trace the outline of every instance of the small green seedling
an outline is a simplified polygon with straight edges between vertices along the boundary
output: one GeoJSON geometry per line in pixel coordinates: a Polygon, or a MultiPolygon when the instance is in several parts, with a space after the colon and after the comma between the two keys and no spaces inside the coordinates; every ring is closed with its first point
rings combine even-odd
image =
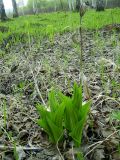
{"type": "Polygon", "coordinates": [[[120,111],[116,112],[113,112],[112,115],[112,119],[119,120],[120,122],[120,111]]]}
{"type": "MultiPolygon", "coordinates": [[[[111,114],[112,122],[114,120],[118,121],[118,124],[120,121],[120,111],[115,111],[111,114]]],[[[119,131],[120,129],[120,125],[119,124],[117,125],[115,126],[119,131]]]]}

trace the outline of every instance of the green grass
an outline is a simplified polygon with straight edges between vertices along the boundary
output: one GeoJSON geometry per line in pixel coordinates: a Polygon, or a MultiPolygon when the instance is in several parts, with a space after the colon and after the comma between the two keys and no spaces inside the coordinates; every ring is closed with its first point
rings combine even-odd
{"type": "MultiPolygon", "coordinates": [[[[1,28],[0,31],[0,44],[6,41],[7,39],[8,47],[10,42],[13,44],[14,42],[23,41],[28,39],[28,36],[32,36],[41,38],[45,36],[50,36],[51,39],[53,37],[55,33],[65,33],[63,32],[74,30],[79,27],[79,14],[75,12],[57,12],[53,13],[47,13],[36,15],[30,15],[13,19],[9,21],[5,22],[0,22],[0,29],[2,25],[3,26],[7,28],[9,30],[2,32],[1,28]]],[[[104,12],[97,12],[93,10],[89,10],[85,15],[83,19],[83,27],[89,29],[98,29],[104,26],[105,25],[113,23],[120,23],[120,9],[118,8],[114,9],[111,9],[107,10],[104,12]],[[112,16],[111,18],[111,14],[112,12],[112,16]]]]}

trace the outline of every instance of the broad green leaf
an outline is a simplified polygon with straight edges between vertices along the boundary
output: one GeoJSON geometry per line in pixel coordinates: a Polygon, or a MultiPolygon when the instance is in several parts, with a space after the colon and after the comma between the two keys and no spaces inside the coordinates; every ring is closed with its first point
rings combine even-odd
{"type": "Polygon", "coordinates": [[[58,91],[57,96],[58,101],[61,105],[62,101],[63,103],[64,101],[66,98],[66,97],[62,92],[58,91]]]}
{"type": "Polygon", "coordinates": [[[77,111],[76,113],[72,105],[72,100],[68,98],[67,98],[65,102],[65,117],[64,118],[65,120],[65,124],[66,130],[67,128],[70,132],[75,125],[77,121],[78,123],[78,118],[77,111]]]}
{"type": "Polygon", "coordinates": [[[41,119],[37,121],[38,125],[41,126],[48,135],[52,141],[54,141],[54,137],[51,131],[51,129],[48,124],[46,118],[42,119],[41,119]]]}
{"type": "Polygon", "coordinates": [[[48,112],[46,116],[50,118],[54,123],[55,121],[55,112],[49,111],[51,112],[48,112]]]}
{"type": "Polygon", "coordinates": [[[73,100],[73,106],[77,112],[82,105],[82,86],[80,86],[80,89],[76,83],[74,83],[74,87],[73,100]]]}
{"type": "Polygon", "coordinates": [[[49,95],[49,103],[51,111],[51,112],[55,112],[59,105],[55,96],[55,92],[53,91],[51,91],[49,95]]]}
{"type": "Polygon", "coordinates": [[[75,127],[72,128],[72,130],[71,134],[70,134],[72,138],[73,138],[77,146],[78,144],[78,147],[81,143],[82,134],[83,128],[87,118],[88,113],[90,109],[90,106],[91,102],[90,101],[88,102],[81,107],[83,109],[80,109],[81,113],[80,111],[80,118],[79,123],[77,120],[75,127]]]}
{"type": "Polygon", "coordinates": [[[63,130],[62,127],[57,127],[51,120],[51,118],[50,120],[47,116],[46,118],[47,122],[51,131],[50,134],[51,132],[54,138],[53,141],[53,143],[57,143],[59,141],[63,134],[63,130]]]}
{"type": "Polygon", "coordinates": [[[89,101],[85,103],[79,110],[79,121],[84,118],[85,120],[90,109],[91,101],[89,101]]]}
{"type": "Polygon", "coordinates": [[[70,135],[73,139],[75,141],[75,145],[78,147],[79,147],[81,143],[82,133],[84,125],[84,119],[82,120],[76,124],[77,125],[73,128],[71,133],[70,134],[70,135]]]}
{"type": "Polygon", "coordinates": [[[64,103],[60,104],[60,105],[57,110],[55,114],[55,123],[58,127],[62,127],[63,118],[65,106],[64,107],[64,103]]]}
{"type": "Polygon", "coordinates": [[[37,103],[36,108],[39,113],[41,118],[44,118],[47,114],[48,112],[45,108],[45,107],[39,104],[38,105],[37,103]]]}

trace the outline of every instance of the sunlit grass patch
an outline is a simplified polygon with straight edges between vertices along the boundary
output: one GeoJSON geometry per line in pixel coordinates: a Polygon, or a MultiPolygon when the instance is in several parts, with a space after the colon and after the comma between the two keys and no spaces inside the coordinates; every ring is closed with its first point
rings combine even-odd
{"type": "MultiPolygon", "coordinates": [[[[21,43],[21,35],[25,35],[22,37],[27,41],[29,36],[35,37],[40,39],[46,36],[50,36],[51,37],[56,33],[62,33],[74,30],[78,28],[79,26],[79,14],[76,12],[55,12],[53,13],[44,13],[37,15],[32,15],[22,16],[18,18],[5,22],[1,22],[0,25],[1,30],[0,31],[0,43],[2,44],[7,38],[7,42],[5,43],[9,43],[9,40],[12,36],[12,43],[18,42],[20,41],[21,43]],[[15,37],[12,35],[16,35],[15,37]],[[52,29],[52,34],[51,32],[52,29]]],[[[119,8],[117,9],[109,9],[103,12],[97,12],[94,10],[89,10],[84,17],[83,20],[82,25],[83,23],[83,28],[88,29],[98,29],[108,24],[116,23],[120,23],[120,10],[119,8]]]]}

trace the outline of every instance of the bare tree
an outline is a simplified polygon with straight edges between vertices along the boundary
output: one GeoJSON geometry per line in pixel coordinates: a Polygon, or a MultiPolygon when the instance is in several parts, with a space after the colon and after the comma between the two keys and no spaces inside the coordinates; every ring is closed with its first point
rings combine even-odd
{"type": "Polygon", "coordinates": [[[13,16],[14,18],[19,16],[18,13],[17,5],[16,0],[12,0],[13,10],[13,16]]]}
{"type": "Polygon", "coordinates": [[[8,19],[6,15],[4,5],[3,0],[0,0],[0,17],[1,21],[3,21],[7,19],[8,19]]]}

